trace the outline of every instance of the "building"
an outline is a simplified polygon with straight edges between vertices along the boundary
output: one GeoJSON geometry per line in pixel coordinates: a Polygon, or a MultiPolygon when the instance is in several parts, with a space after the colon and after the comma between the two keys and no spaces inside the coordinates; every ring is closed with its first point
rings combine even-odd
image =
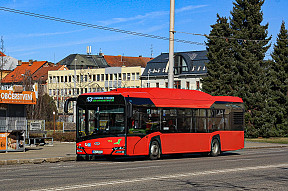
{"type": "MultiPolygon", "coordinates": [[[[175,53],[174,60],[174,88],[185,89],[201,89],[201,81],[200,81],[203,77],[207,75],[207,69],[205,65],[209,60],[206,55],[208,51],[191,51],[187,52],[179,52],[175,53]]],[[[146,67],[141,77],[142,82],[141,87],[153,87],[168,88],[168,75],[169,57],[169,53],[163,53],[154,59],[148,62],[146,67]]]]}
{"type": "Polygon", "coordinates": [[[53,97],[57,102],[58,111],[60,115],[64,113],[63,110],[64,101],[70,97],[75,97],[82,93],[95,92],[108,91],[116,88],[125,87],[130,88],[137,87],[141,87],[141,82],[140,77],[144,70],[141,66],[137,66],[131,67],[121,66],[123,67],[112,67],[93,69],[66,70],[50,71],[48,73],[48,91],[49,95],[53,97]]]}
{"type": "Polygon", "coordinates": [[[0,51],[0,71],[1,69],[0,74],[1,72],[0,76],[0,80],[1,80],[15,69],[16,65],[17,67],[18,60],[12,57],[8,56],[7,56],[3,53],[0,51]]]}
{"type": "Polygon", "coordinates": [[[79,69],[86,69],[91,68],[89,69],[96,68],[105,68],[110,66],[108,64],[102,55],[81,54],[71,54],[60,61],[59,60],[59,64],[64,65],[70,70],[79,69]]]}
{"type": "Polygon", "coordinates": [[[15,91],[9,90],[0,90],[0,148],[0,152],[15,151],[25,151],[25,139],[27,122],[26,119],[26,114],[25,105],[31,105],[36,104],[36,99],[35,92],[29,91],[24,91],[14,87],[15,91]]]}
{"type": "Polygon", "coordinates": [[[11,88],[14,85],[23,85],[25,89],[31,91],[33,88],[35,92],[36,91],[35,87],[41,87],[43,93],[47,92],[46,91],[46,83],[48,75],[48,71],[51,70],[56,70],[65,69],[65,67],[61,65],[56,65],[52,63],[45,61],[37,61],[29,60],[29,62],[23,62],[19,59],[17,67],[10,73],[6,76],[5,76],[1,82],[2,88],[6,90],[11,88]]]}

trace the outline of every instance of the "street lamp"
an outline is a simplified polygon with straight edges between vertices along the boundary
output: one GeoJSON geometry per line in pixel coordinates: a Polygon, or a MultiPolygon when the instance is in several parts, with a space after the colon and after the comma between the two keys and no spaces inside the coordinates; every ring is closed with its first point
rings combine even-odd
{"type": "Polygon", "coordinates": [[[55,114],[56,114],[54,110],[53,113],[53,120],[54,132],[55,134],[55,114]]]}

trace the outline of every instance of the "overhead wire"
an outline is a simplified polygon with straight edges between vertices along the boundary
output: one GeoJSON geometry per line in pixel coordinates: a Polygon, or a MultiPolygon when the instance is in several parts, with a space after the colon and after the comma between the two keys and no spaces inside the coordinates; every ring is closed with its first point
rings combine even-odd
{"type": "MultiPolygon", "coordinates": [[[[109,27],[93,24],[66,19],[64,19],[56,17],[40,14],[24,11],[10,8],[4,7],[0,7],[0,10],[3,11],[19,14],[34,17],[49,20],[65,23],[70,24],[81,26],[103,30],[107,30],[108,31],[121,33],[131,35],[139,36],[144,37],[157,39],[164,40],[171,40],[167,37],[166,37],[155,35],[148,34],[132,31],[109,27]]],[[[189,40],[178,39],[174,39],[175,42],[191,44],[207,46],[206,45],[205,43],[189,41],[189,40]]]]}

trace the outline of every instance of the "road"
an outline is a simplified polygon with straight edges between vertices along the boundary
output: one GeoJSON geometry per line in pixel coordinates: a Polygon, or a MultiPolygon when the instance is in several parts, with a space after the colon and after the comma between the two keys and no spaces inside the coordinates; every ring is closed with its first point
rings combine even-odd
{"type": "Polygon", "coordinates": [[[205,157],[195,154],[180,156],[165,156],[160,160],[153,161],[142,158],[117,159],[114,161],[107,161],[103,160],[59,163],[49,163],[29,165],[22,165],[4,166],[0,167],[1,172],[0,187],[0,191],[23,190],[91,190],[149,190],[234,190],[288,190],[288,148],[247,149],[226,153],[217,157],[205,157]]]}

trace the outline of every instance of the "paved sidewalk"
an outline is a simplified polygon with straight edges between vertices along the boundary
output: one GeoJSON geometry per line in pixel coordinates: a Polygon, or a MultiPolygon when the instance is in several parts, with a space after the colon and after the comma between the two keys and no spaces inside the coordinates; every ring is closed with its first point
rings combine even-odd
{"type": "MultiPolygon", "coordinates": [[[[24,164],[38,164],[46,162],[50,162],[71,161],[75,161],[76,159],[76,144],[74,143],[66,143],[54,142],[53,145],[49,146],[49,145],[44,146],[30,147],[26,147],[27,152],[16,152],[0,153],[0,167],[1,165],[24,164]]],[[[269,148],[286,147],[288,147],[288,144],[261,143],[259,142],[250,142],[246,141],[245,144],[245,149],[269,148]]]]}
{"type": "Polygon", "coordinates": [[[76,144],[74,143],[63,143],[54,141],[52,145],[41,146],[33,147],[26,147],[26,152],[14,152],[0,153],[0,165],[19,164],[27,164],[32,163],[36,164],[46,162],[50,162],[71,161],[75,161],[76,159],[76,144]]]}

